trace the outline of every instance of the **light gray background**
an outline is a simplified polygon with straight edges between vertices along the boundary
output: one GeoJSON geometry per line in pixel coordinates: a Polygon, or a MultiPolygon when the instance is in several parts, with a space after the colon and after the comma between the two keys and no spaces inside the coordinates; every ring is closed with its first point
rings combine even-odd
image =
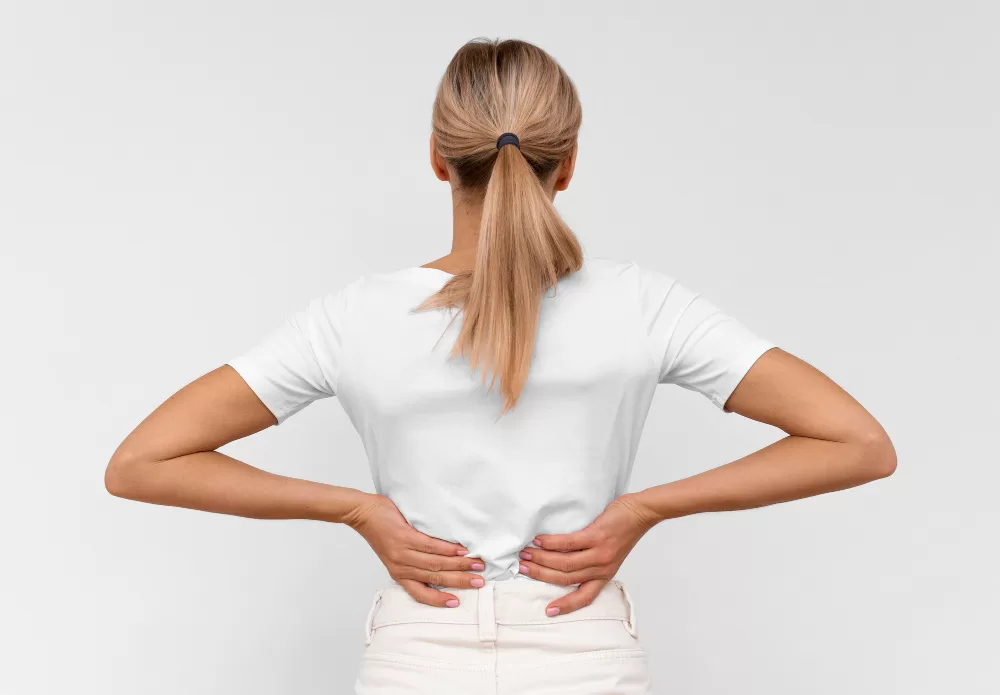
{"type": "MultiPolygon", "coordinates": [[[[885,426],[899,450],[896,476],[855,490],[754,511],[701,516],[661,524],[639,545],[618,575],[632,586],[658,693],[864,694],[997,693],[998,681],[996,363],[1000,14],[991,2],[437,2],[433,3],[239,2],[7,2],[0,3],[0,270],[3,454],[0,691],[5,693],[198,694],[347,693],[352,686],[371,594],[388,576],[362,539],[346,528],[312,522],[263,522],[123,501],[104,492],[102,474],[113,449],[143,417],[177,389],[252,345],[301,303],[366,273],[426,263],[450,249],[450,198],[426,163],[431,102],[445,64],[464,41],[479,35],[525,38],[552,52],[579,86],[585,113],[576,179],[556,202],[591,254],[639,260],[695,287],[760,333],[823,370],[859,399],[885,426]]],[[[631,484],[634,490],[725,463],[778,439],[777,429],[718,411],[698,394],[662,386],[649,416],[631,484]]],[[[372,490],[363,449],[339,404],[333,398],[313,405],[286,423],[229,446],[224,451],[268,470],[372,490]]]]}

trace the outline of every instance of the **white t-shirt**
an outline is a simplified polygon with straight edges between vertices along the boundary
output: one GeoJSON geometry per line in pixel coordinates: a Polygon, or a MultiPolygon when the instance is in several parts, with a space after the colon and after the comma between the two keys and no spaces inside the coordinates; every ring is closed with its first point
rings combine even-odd
{"type": "Polygon", "coordinates": [[[447,359],[462,318],[455,308],[410,312],[451,277],[446,271],[422,267],[366,275],[337,290],[311,300],[265,338],[229,362],[281,423],[316,399],[337,396],[364,443],[376,492],[391,498],[410,525],[429,535],[462,544],[486,563],[485,579],[527,578],[518,574],[519,553],[538,533],[565,533],[586,527],[616,497],[626,491],[643,425],[657,384],[674,384],[703,394],[720,409],[754,362],[775,344],[759,336],[701,296],[666,275],[632,263],[585,256],[582,269],[563,278],[543,297],[530,373],[517,405],[502,417],[499,389],[490,392],[463,358],[447,359]]]}

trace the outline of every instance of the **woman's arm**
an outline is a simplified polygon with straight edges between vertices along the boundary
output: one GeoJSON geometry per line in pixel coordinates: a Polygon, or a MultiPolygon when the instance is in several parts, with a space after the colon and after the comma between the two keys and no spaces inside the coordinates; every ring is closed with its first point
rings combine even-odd
{"type": "Polygon", "coordinates": [[[361,491],[277,475],[261,470],[215,450],[228,442],[245,437],[275,424],[275,418],[232,367],[224,365],[189,384],[162,403],[129,434],[113,454],[105,473],[105,486],[113,495],[139,501],[262,519],[309,519],[347,523],[367,495],[361,491]]]}
{"type": "Polygon", "coordinates": [[[129,434],[113,454],[105,472],[105,486],[111,494],[128,499],[261,519],[307,519],[348,524],[362,535],[382,560],[393,578],[399,580],[418,601],[442,606],[457,597],[425,585],[468,587],[477,575],[464,571],[485,569],[481,560],[465,556],[468,550],[459,544],[427,536],[410,526],[388,498],[354,489],[272,474],[214,450],[222,446],[276,424],[276,418],[234,368],[226,364],[192,381],[160,405],[129,434]]]}
{"type": "Polygon", "coordinates": [[[852,487],[891,475],[896,467],[896,454],[889,437],[878,421],[856,400],[826,375],[802,360],[778,348],[773,348],[761,356],[726,401],[726,410],[772,425],[786,432],[788,436],[743,458],[688,478],[647,489],[629,496],[639,513],[649,515],[650,523],[695,513],[747,509],[808,497],[852,487]]]}
{"type": "Polygon", "coordinates": [[[897,464],[894,448],[884,429],[864,407],[822,372],[780,348],[771,348],[756,361],[726,401],[725,410],[780,428],[789,435],[765,448],[730,463],[687,478],[620,496],[588,527],[570,534],[542,534],[534,542],[542,548],[524,548],[523,572],[541,580],[566,585],[581,583],[579,588],[549,605],[563,613],[588,605],[604,583],[613,576],[638,540],[659,521],[699,513],[754,508],[849,488],[892,475],[897,464]]]}

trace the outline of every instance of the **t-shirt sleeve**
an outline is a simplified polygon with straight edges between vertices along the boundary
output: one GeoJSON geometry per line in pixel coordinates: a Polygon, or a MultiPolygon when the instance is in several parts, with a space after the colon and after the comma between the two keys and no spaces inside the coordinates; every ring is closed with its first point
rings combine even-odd
{"type": "Polygon", "coordinates": [[[658,382],[662,384],[675,384],[706,396],[714,405],[725,412],[725,403],[742,379],[761,355],[777,345],[722,310],[702,294],[685,286],[666,274],[636,266],[639,277],[642,318],[659,371],[658,382]]]}
{"type": "Polygon", "coordinates": [[[314,401],[336,395],[340,376],[347,310],[348,286],[338,291],[311,299],[263,337],[260,341],[233,357],[226,363],[236,370],[275,417],[278,425],[314,401]]]}

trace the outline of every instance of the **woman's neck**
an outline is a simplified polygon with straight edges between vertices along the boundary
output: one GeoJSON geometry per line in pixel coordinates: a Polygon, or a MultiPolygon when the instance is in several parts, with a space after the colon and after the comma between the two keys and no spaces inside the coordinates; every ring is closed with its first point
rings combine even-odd
{"type": "Polygon", "coordinates": [[[465,196],[453,195],[453,236],[451,253],[424,265],[427,267],[436,268],[453,274],[471,270],[475,264],[483,210],[483,201],[479,199],[470,199],[465,196]]]}

